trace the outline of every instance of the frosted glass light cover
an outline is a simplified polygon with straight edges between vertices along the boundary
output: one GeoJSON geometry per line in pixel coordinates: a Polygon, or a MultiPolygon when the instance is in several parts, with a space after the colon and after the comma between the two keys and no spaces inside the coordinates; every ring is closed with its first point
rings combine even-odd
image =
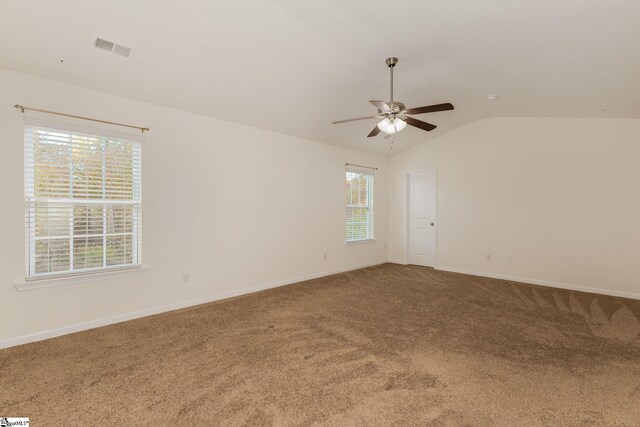
{"type": "Polygon", "coordinates": [[[381,122],[378,123],[377,127],[382,131],[386,133],[391,124],[390,120],[388,118],[384,118],[381,122]]]}
{"type": "Polygon", "coordinates": [[[396,128],[392,121],[389,118],[385,118],[377,125],[379,129],[383,132],[387,134],[392,134],[396,132],[396,128]]]}

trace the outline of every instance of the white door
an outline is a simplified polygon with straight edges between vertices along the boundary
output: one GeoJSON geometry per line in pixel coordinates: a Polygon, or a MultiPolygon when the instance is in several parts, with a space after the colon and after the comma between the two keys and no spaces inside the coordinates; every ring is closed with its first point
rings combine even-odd
{"type": "Polygon", "coordinates": [[[436,170],[415,172],[408,174],[408,182],[407,209],[408,215],[407,240],[407,263],[431,267],[435,267],[436,261],[436,170]]]}

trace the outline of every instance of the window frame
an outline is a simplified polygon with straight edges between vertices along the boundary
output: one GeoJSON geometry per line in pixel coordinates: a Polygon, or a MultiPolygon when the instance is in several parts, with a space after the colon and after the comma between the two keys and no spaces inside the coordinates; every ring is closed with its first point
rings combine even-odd
{"type": "MultiPolygon", "coordinates": [[[[24,147],[24,175],[25,231],[25,282],[52,281],[52,280],[79,276],[94,276],[113,273],[124,270],[138,270],[143,268],[142,257],[142,149],[143,137],[96,128],[90,128],[62,122],[29,117],[25,117],[23,141],[24,147]],[[72,141],[77,138],[96,138],[99,142],[99,161],[102,171],[102,198],[75,197],[72,191],[68,197],[58,197],[47,195],[38,197],[35,193],[37,171],[35,143],[32,132],[39,129],[69,134],[69,143],[66,144],[70,153],[74,146],[72,141]],[[37,206],[41,203],[46,203],[54,206],[58,205],[57,209],[69,209],[69,228],[68,235],[61,235],[59,240],[67,239],[69,243],[69,269],[57,271],[36,272],[36,242],[51,240],[51,236],[41,237],[36,236],[37,206]],[[131,144],[131,163],[131,199],[121,199],[111,198],[107,196],[106,155],[108,141],[131,144]],[[102,238],[102,266],[74,269],[74,240],[82,238],[88,242],[91,238],[102,238]],[[75,230],[76,222],[74,215],[77,208],[91,209],[102,208],[100,233],[91,233],[77,234],[75,230]],[[108,265],[107,254],[107,242],[109,237],[130,236],[130,242],[125,241],[122,247],[131,251],[131,263],[108,265]],[[131,218],[131,231],[115,232],[108,232],[107,211],[117,206],[130,206],[131,218]]],[[[69,173],[70,186],[73,182],[73,172],[70,166],[69,173]]]]}
{"type": "MultiPolygon", "coordinates": [[[[367,205],[356,204],[349,204],[347,199],[345,201],[345,244],[349,245],[375,241],[374,226],[374,192],[375,184],[374,186],[375,177],[373,172],[357,170],[349,168],[345,170],[345,184],[349,182],[349,174],[353,174],[366,177],[366,181],[367,205]],[[350,214],[350,209],[361,209],[363,208],[367,210],[366,228],[367,232],[367,236],[364,238],[350,238],[349,231],[350,221],[349,223],[350,214]]],[[[345,188],[346,193],[345,196],[347,196],[349,190],[345,188]]],[[[350,224],[358,224],[353,222],[350,224]]]]}

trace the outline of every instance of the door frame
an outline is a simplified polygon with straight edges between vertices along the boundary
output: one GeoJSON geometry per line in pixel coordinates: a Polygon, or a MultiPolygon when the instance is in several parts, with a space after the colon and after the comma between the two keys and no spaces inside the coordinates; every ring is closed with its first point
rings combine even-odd
{"type": "Polygon", "coordinates": [[[410,192],[411,178],[413,174],[428,172],[434,172],[435,188],[435,223],[436,221],[435,238],[434,269],[437,269],[438,263],[438,230],[439,226],[438,217],[438,177],[437,168],[425,168],[421,169],[410,170],[405,172],[405,258],[405,264],[409,265],[410,242],[411,222],[410,215],[411,217],[410,202],[411,204],[410,192]]]}

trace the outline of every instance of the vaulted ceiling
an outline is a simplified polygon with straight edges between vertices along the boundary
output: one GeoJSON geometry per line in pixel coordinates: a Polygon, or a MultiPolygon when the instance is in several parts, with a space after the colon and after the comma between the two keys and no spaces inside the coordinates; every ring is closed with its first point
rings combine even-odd
{"type": "Polygon", "coordinates": [[[0,15],[0,67],[305,138],[389,155],[422,142],[474,120],[494,116],[595,117],[640,117],[640,3],[636,0],[484,0],[395,0],[245,0],[223,1],[199,0],[114,0],[109,2],[88,0],[3,0],[0,15]],[[388,70],[383,60],[392,55],[401,59],[395,71],[395,99],[411,107],[451,101],[456,110],[417,117],[438,125],[430,134],[410,127],[394,137],[394,150],[389,149],[390,139],[365,137],[376,123],[375,119],[332,126],[331,121],[376,113],[368,99],[389,99],[388,70]],[[129,60],[98,52],[91,43],[97,35],[135,48],[129,60]],[[487,95],[499,95],[497,100],[489,101],[487,95]]]}

